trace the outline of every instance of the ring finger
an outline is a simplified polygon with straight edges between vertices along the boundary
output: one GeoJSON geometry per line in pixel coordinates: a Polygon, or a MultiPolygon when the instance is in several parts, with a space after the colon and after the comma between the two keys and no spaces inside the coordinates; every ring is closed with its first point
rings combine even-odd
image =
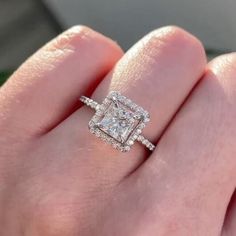
{"type": "MultiPolygon", "coordinates": [[[[176,27],[166,27],[152,32],[146,36],[133,47],[126,54],[115,67],[111,73],[101,82],[91,97],[100,103],[111,90],[119,91],[126,96],[145,109],[149,111],[151,117],[151,121],[144,130],[144,135],[153,142],[156,142],[178,109],[201,76],[203,74],[206,62],[205,54],[201,43],[194,37],[183,30],[176,27]]],[[[53,133],[61,133],[66,138],[65,143],[73,150],[83,146],[84,155],[80,154],[88,159],[96,157],[98,163],[104,166],[104,162],[108,162],[110,167],[114,165],[121,165],[119,174],[125,175],[136,168],[145,158],[144,152],[145,148],[141,146],[136,145],[128,155],[128,160],[123,158],[113,158],[109,157],[104,160],[103,156],[108,156],[107,153],[111,156],[119,156],[124,155],[91,135],[87,129],[87,125],[92,115],[87,108],[83,107],[73,114],[56,129],[53,133]]]]}

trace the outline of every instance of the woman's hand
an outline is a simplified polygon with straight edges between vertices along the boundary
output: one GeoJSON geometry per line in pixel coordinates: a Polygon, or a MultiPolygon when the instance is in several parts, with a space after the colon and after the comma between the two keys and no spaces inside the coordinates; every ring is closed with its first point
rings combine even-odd
{"type": "Polygon", "coordinates": [[[215,59],[207,65],[204,50],[199,40],[183,30],[176,27],[166,27],[152,32],[143,38],[123,56],[122,50],[111,40],[85,27],[81,26],[72,28],[42,48],[21,67],[0,90],[0,236],[7,236],[174,236],[216,236],[220,235],[229,236],[236,235],[236,198],[232,197],[235,190],[236,177],[236,54],[223,55],[215,59]],[[149,111],[152,119],[144,130],[144,134],[158,146],[152,154],[145,151],[143,146],[135,144],[131,151],[123,154],[104,143],[89,132],[87,126],[93,112],[79,102],[80,95],[89,95],[100,103],[110,90],[119,91],[149,111]]]}

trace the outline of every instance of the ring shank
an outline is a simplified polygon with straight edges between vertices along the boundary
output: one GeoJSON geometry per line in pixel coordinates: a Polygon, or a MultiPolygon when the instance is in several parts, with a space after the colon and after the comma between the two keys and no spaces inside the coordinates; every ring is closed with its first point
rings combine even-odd
{"type": "Polygon", "coordinates": [[[139,135],[137,139],[137,141],[138,141],[145,146],[151,151],[153,151],[155,149],[155,145],[153,144],[147,139],[143,136],[141,135],[139,135]]]}
{"type": "Polygon", "coordinates": [[[80,101],[89,107],[95,110],[98,110],[100,105],[95,101],[85,96],[81,96],[80,101]]]}

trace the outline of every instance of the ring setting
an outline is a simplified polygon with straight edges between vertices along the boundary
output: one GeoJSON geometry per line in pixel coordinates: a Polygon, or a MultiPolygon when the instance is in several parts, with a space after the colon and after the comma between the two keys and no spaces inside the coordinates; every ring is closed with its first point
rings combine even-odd
{"type": "Polygon", "coordinates": [[[140,142],[144,145],[150,150],[153,151],[155,147],[152,143],[142,136],[142,132],[146,125],[150,120],[149,113],[129,99],[121,95],[119,92],[113,91],[108,94],[108,95],[100,105],[95,101],[82,95],[80,99],[84,104],[92,108],[96,111],[95,115],[92,118],[89,123],[89,131],[106,142],[110,144],[115,148],[123,152],[129,151],[136,141],[140,142]]]}

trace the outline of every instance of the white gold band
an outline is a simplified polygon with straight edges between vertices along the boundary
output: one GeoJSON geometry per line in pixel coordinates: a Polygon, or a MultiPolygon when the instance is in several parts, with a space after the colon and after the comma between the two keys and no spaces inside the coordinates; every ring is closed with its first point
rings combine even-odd
{"type": "Polygon", "coordinates": [[[95,101],[87,97],[83,96],[81,96],[80,101],[82,102],[89,107],[95,110],[96,112],[98,110],[100,105],[95,101]]]}
{"type": "MultiPolygon", "coordinates": [[[[147,139],[142,135],[141,134],[137,134],[135,135],[134,136],[134,141],[137,141],[143,145],[151,151],[153,151],[155,149],[155,145],[153,144],[147,139]]],[[[81,103],[82,102],[89,107],[93,109],[97,112],[99,111],[102,105],[101,105],[95,101],[85,96],[82,96],[80,99],[81,103]]],[[[129,149],[130,148],[126,146],[126,150],[125,148],[124,151],[128,151],[129,149]]],[[[130,141],[128,142],[133,144],[133,142],[132,140],[128,140],[130,141]]]]}

